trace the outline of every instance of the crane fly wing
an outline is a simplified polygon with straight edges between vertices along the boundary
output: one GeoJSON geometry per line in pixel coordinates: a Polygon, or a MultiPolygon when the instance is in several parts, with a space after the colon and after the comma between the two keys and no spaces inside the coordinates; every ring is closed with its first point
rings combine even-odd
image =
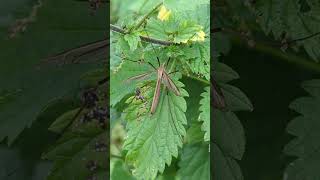
{"type": "Polygon", "coordinates": [[[159,101],[160,93],[161,83],[164,72],[162,69],[158,69],[158,73],[156,86],[155,89],[152,103],[151,108],[151,114],[155,114],[154,113],[157,107],[159,101]]]}
{"type": "Polygon", "coordinates": [[[94,42],[86,44],[80,46],[60,53],[42,60],[38,66],[40,66],[46,64],[51,64],[60,65],[76,63],[85,63],[99,61],[105,59],[107,52],[107,48],[109,44],[108,39],[103,39],[105,40],[101,40],[94,42]]]}
{"type": "Polygon", "coordinates": [[[153,73],[152,72],[149,72],[145,73],[131,77],[126,80],[125,79],[125,83],[128,83],[135,80],[143,80],[149,77],[151,77],[149,76],[153,73]]]}
{"type": "Polygon", "coordinates": [[[173,91],[175,95],[180,96],[181,94],[179,90],[168,74],[164,71],[163,76],[163,81],[166,86],[169,90],[173,91]]]}

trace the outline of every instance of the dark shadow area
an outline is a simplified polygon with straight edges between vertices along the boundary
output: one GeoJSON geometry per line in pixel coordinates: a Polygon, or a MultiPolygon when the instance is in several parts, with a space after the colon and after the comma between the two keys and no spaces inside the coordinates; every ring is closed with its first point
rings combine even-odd
{"type": "Polygon", "coordinates": [[[307,95],[300,85],[302,81],[308,80],[315,78],[315,74],[307,70],[288,63],[284,61],[254,50],[249,50],[245,47],[234,47],[228,56],[221,58],[222,62],[226,63],[239,73],[240,79],[233,82],[233,84],[245,92],[253,104],[254,108],[254,112],[241,112],[237,113],[244,127],[246,136],[246,151],[240,165],[244,175],[245,180],[281,180],[285,168],[290,160],[283,152],[284,147],[292,137],[286,133],[286,127],[289,121],[298,115],[287,107],[295,98],[307,95]]]}

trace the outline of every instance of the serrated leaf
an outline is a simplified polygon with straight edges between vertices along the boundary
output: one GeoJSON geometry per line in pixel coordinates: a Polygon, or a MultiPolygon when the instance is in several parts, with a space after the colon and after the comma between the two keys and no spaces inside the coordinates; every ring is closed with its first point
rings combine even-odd
{"type": "Polygon", "coordinates": [[[238,76],[237,73],[232,70],[226,66],[221,64],[219,67],[219,62],[215,62],[216,67],[218,67],[219,71],[222,72],[226,69],[226,73],[221,73],[220,76],[216,76],[219,85],[222,89],[227,106],[227,110],[221,111],[217,109],[213,109],[213,141],[213,145],[212,149],[214,166],[213,164],[213,179],[216,180],[224,179],[237,180],[242,180],[243,178],[240,168],[235,159],[241,160],[245,151],[245,137],[243,128],[240,121],[237,117],[232,111],[245,110],[252,110],[252,105],[250,101],[242,91],[235,87],[227,84],[223,84],[222,82],[227,82],[238,76]]]}
{"type": "Polygon", "coordinates": [[[191,124],[190,127],[187,131],[186,139],[185,137],[187,143],[189,144],[202,142],[204,138],[203,138],[205,133],[201,130],[201,125],[203,125],[198,122],[195,122],[191,124]]]}
{"type": "Polygon", "coordinates": [[[51,122],[51,120],[57,117],[68,108],[72,105],[72,101],[66,99],[57,101],[49,105],[46,109],[33,124],[29,129],[25,129],[22,133],[20,138],[10,147],[6,146],[4,142],[0,144],[0,179],[9,180],[42,180],[46,178],[52,166],[51,162],[41,159],[41,154],[45,148],[46,149],[48,145],[54,142],[56,138],[55,134],[51,133],[47,129],[51,122]]]}
{"type": "Polygon", "coordinates": [[[241,159],[245,151],[245,136],[243,128],[240,121],[233,112],[224,112],[217,110],[213,110],[214,118],[215,118],[213,124],[214,128],[213,129],[213,137],[214,137],[213,141],[217,144],[218,144],[221,150],[227,156],[235,158],[239,160],[241,159]]]}
{"type": "Polygon", "coordinates": [[[188,94],[184,91],[183,91],[181,83],[176,83],[180,89],[182,96],[177,96],[170,92],[162,91],[160,97],[159,103],[155,114],[151,115],[147,113],[140,117],[140,120],[134,119],[127,119],[128,123],[127,125],[128,133],[127,138],[125,141],[124,148],[127,152],[126,161],[134,166],[133,174],[139,179],[154,179],[159,171],[161,174],[164,170],[166,164],[170,165],[173,157],[178,157],[178,147],[182,147],[182,139],[186,134],[184,126],[188,123],[185,115],[186,109],[186,103],[183,97],[188,94]]]}
{"type": "Polygon", "coordinates": [[[209,154],[207,145],[198,144],[194,144],[192,145],[188,145],[183,148],[183,150],[179,164],[180,170],[179,168],[178,175],[184,180],[209,180],[210,178],[210,152],[209,154]]]}
{"type": "Polygon", "coordinates": [[[203,123],[201,127],[202,130],[205,131],[204,140],[206,141],[210,141],[210,87],[206,87],[204,92],[201,94],[202,98],[200,102],[201,105],[199,109],[201,113],[200,113],[199,117],[199,121],[203,121],[203,123]]]}
{"type": "Polygon", "coordinates": [[[247,96],[238,88],[237,87],[226,84],[220,84],[221,87],[227,103],[228,108],[233,111],[237,111],[246,110],[252,111],[253,110],[253,106],[247,96]]]}
{"type": "Polygon", "coordinates": [[[216,78],[216,79],[220,79],[218,80],[223,83],[227,83],[228,82],[239,78],[239,76],[237,72],[236,72],[230,67],[225,64],[219,62],[214,65],[215,71],[213,73],[216,78]]]}
{"type": "Polygon", "coordinates": [[[83,179],[87,178],[103,169],[106,172],[107,163],[109,163],[107,159],[107,154],[103,152],[96,151],[95,147],[96,143],[106,142],[107,137],[107,133],[103,130],[98,128],[98,125],[93,122],[80,126],[76,130],[65,133],[61,139],[53,146],[49,152],[43,155],[43,158],[48,159],[54,161],[53,168],[50,173],[48,177],[49,180],[72,179],[83,179]],[[90,161],[96,162],[96,169],[92,171],[87,167],[90,161]]]}
{"type": "Polygon", "coordinates": [[[194,44],[192,48],[195,49],[195,58],[192,60],[191,61],[189,65],[192,72],[198,75],[203,76],[208,80],[210,80],[210,48],[209,41],[204,42],[206,43],[198,43],[194,44]]]}
{"type": "Polygon", "coordinates": [[[131,33],[133,34],[128,34],[124,35],[124,39],[128,42],[131,52],[132,51],[136,50],[139,42],[140,42],[140,36],[137,34],[131,33]]]}
{"type": "Polygon", "coordinates": [[[79,108],[77,108],[77,109],[69,111],[65,113],[56,119],[51,125],[48,129],[51,131],[58,133],[60,133],[69,123],[70,122],[72,121],[76,114],[79,110],[79,108]]]}
{"type": "Polygon", "coordinates": [[[307,180],[316,179],[320,177],[319,169],[320,159],[320,145],[319,141],[320,135],[319,129],[320,127],[320,123],[319,119],[320,115],[320,80],[311,80],[303,83],[303,88],[313,96],[299,98],[294,101],[290,104],[290,108],[301,114],[301,115],[295,118],[288,124],[287,129],[288,132],[296,137],[288,143],[285,147],[284,152],[289,155],[295,156],[298,158],[290,163],[287,167],[284,174],[284,179],[297,180],[307,180]]]}
{"type": "Polygon", "coordinates": [[[242,175],[240,167],[234,159],[230,157],[225,155],[221,149],[215,144],[213,144],[212,149],[213,160],[214,164],[212,166],[212,171],[213,179],[216,180],[228,179],[229,180],[242,180],[244,179],[242,175]]]}

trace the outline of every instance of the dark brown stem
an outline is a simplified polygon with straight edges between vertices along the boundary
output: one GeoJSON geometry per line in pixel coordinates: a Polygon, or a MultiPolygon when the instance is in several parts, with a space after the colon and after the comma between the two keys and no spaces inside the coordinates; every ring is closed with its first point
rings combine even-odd
{"type": "MultiPolygon", "coordinates": [[[[167,46],[173,45],[177,45],[179,44],[170,41],[166,41],[153,38],[152,38],[145,36],[140,36],[140,38],[142,41],[149,42],[155,44],[157,44],[167,46]]],[[[110,29],[115,32],[121,33],[122,34],[127,34],[125,30],[117,26],[110,24],[110,29]]]]}

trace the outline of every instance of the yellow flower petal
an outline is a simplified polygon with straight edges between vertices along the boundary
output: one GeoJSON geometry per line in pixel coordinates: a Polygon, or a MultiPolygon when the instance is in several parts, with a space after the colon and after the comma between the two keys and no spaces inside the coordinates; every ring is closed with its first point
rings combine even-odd
{"type": "Polygon", "coordinates": [[[195,36],[190,40],[192,41],[204,41],[205,39],[205,34],[202,30],[198,32],[197,32],[195,36]]]}
{"type": "Polygon", "coordinates": [[[171,14],[171,10],[169,10],[163,5],[162,5],[159,12],[157,17],[162,21],[164,21],[168,20],[168,19],[171,14]]]}

